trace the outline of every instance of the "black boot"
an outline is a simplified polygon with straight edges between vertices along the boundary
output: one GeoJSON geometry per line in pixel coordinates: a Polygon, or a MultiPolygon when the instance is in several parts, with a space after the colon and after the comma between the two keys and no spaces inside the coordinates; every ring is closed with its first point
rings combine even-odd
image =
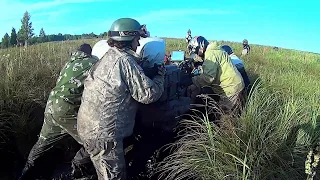
{"type": "Polygon", "coordinates": [[[27,162],[21,173],[21,174],[18,179],[19,180],[24,180],[33,179],[29,176],[31,176],[32,172],[31,173],[33,165],[31,163],[27,162]]]}
{"type": "Polygon", "coordinates": [[[72,163],[72,172],[71,174],[74,179],[84,179],[89,180],[97,179],[96,171],[92,163],[92,162],[80,165],[73,162],[72,163]]]}

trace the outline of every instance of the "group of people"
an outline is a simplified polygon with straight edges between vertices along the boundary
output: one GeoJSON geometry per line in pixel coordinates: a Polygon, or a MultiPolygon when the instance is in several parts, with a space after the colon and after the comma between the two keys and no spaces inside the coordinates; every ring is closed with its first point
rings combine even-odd
{"type": "MultiPolygon", "coordinates": [[[[241,54],[243,56],[244,56],[250,53],[250,45],[248,44],[248,40],[246,39],[245,38],[242,42],[242,46],[243,48],[241,54]]],[[[192,39],[191,31],[190,28],[187,32],[187,35],[185,37],[186,42],[188,45],[187,47],[189,52],[191,52],[191,50],[189,44],[192,39]]]]}
{"type": "Polygon", "coordinates": [[[250,81],[245,70],[244,66],[243,61],[234,54],[232,48],[227,45],[219,46],[217,42],[210,43],[202,36],[195,36],[189,43],[188,48],[191,49],[191,56],[196,55],[202,59],[203,63],[200,67],[200,74],[192,78],[193,84],[187,88],[191,98],[195,98],[199,94],[204,91],[201,90],[208,87],[213,91],[214,94],[219,96],[219,103],[221,107],[224,111],[228,113],[230,112],[240,105],[242,97],[246,89],[250,86],[250,81]]]}
{"type": "MultiPolygon", "coordinates": [[[[76,154],[72,162],[72,174],[74,178],[88,178],[96,174],[99,180],[122,180],[127,179],[126,168],[123,145],[124,138],[132,135],[135,122],[135,118],[139,103],[148,104],[155,102],[161,97],[164,91],[164,84],[166,71],[164,66],[158,66],[157,74],[152,78],[147,77],[139,63],[141,57],[136,52],[140,38],[150,37],[145,25],[141,25],[137,20],[130,18],[120,18],[112,24],[108,33],[109,39],[106,41],[109,49],[97,56],[92,55],[92,47],[88,44],[83,44],[72,54],[71,58],[62,69],[55,86],[50,93],[45,110],[44,122],[38,140],[29,153],[28,159],[19,179],[34,179],[38,173],[36,168],[37,160],[56,146],[64,139],[70,136],[83,146],[76,154]],[[89,166],[95,167],[95,172],[85,172],[89,166]]],[[[223,98],[218,102],[228,110],[232,110],[248,82],[248,80],[242,76],[245,72],[240,59],[235,56],[229,46],[218,46],[216,42],[210,43],[202,36],[196,36],[190,40],[189,45],[192,53],[200,57],[203,61],[200,74],[192,79],[193,84],[187,88],[190,97],[194,97],[201,92],[201,88],[209,87],[223,98]],[[233,65],[232,61],[238,62],[233,65]]]]}

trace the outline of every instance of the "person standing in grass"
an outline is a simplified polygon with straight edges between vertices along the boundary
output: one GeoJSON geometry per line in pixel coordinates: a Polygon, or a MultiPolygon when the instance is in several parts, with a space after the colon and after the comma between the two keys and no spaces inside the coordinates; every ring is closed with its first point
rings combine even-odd
{"type": "Polygon", "coordinates": [[[189,29],[187,32],[187,34],[185,38],[187,43],[188,45],[189,43],[190,42],[192,38],[191,34],[191,30],[189,29]]]}
{"type": "Polygon", "coordinates": [[[195,36],[190,42],[190,47],[192,47],[192,53],[199,56],[203,61],[202,67],[200,69],[200,75],[192,77],[193,84],[188,87],[188,93],[191,98],[195,99],[196,95],[200,93],[203,88],[210,87],[216,95],[220,96],[219,103],[225,112],[230,112],[236,105],[239,101],[241,97],[244,87],[244,83],[240,73],[237,69],[232,63],[230,58],[227,53],[221,50],[216,42],[210,43],[202,36],[195,36]]]}
{"type": "Polygon", "coordinates": [[[248,40],[246,39],[244,39],[242,45],[243,45],[242,56],[246,56],[245,55],[249,54],[251,49],[249,43],[248,45],[248,40]]]}
{"type": "Polygon", "coordinates": [[[144,26],[134,19],[128,18],[120,18],[113,23],[108,33],[109,38],[108,41],[110,48],[99,62],[93,68],[85,82],[85,86],[78,115],[78,133],[84,144],[85,149],[89,153],[96,170],[99,180],[123,180],[127,179],[127,174],[124,154],[123,143],[124,138],[132,135],[135,122],[135,118],[139,103],[148,104],[155,102],[160,98],[164,90],[164,80],[165,70],[164,66],[158,67],[158,74],[151,79],[146,76],[142,68],[138,63],[141,57],[135,53],[139,44],[140,37],[148,37],[147,32],[144,26]]]}
{"type": "MultiPolygon", "coordinates": [[[[71,137],[75,139],[79,144],[83,144],[77,133],[77,114],[80,106],[82,93],[84,88],[83,82],[92,66],[99,60],[94,58],[91,55],[92,49],[89,44],[82,44],[76,51],[72,53],[71,58],[65,65],[61,71],[55,87],[52,90],[49,96],[44,114],[44,122],[38,140],[29,153],[28,159],[19,179],[35,179],[38,173],[42,173],[36,168],[41,168],[41,166],[46,166],[46,164],[37,164],[38,160],[46,156],[54,156],[54,151],[55,147],[65,146],[63,141],[71,137]]],[[[72,162],[73,171],[73,175],[81,177],[83,176],[82,171],[88,167],[93,166],[89,156],[83,148],[83,146],[77,153],[72,162]]],[[[49,164],[53,162],[45,162],[49,164]]]]}
{"type": "Polygon", "coordinates": [[[250,83],[250,81],[245,69],[243,62],[240,58],[235,55],[231,47],[227,45],[223,45],[222,44],[221,49],[224,51],[228,53],[229,57],[230,57],[232,62],[236,67],[241,74],[244,81],[245,87],[246,90],[249,87],[250,83]]]}
{"type": "Polygon", "coordinates": [[[187,48],[190,53],[191,50],[189,46],[189,42],[190,42],[192,38],[191,34],[191,30],[189,29],[187,32],[187,34],[185,38],[185,39],[187,43],[187,48]]]}

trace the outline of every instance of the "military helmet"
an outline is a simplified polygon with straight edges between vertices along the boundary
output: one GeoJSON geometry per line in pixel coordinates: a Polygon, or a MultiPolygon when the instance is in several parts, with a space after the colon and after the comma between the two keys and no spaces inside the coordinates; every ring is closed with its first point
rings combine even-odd
{"type": "Polygon", "coordinates": [[[204,51],[207,47],[209,43],[203,36],[196,36],[189,42],[188,46],[188,50],[189,48],[191,49],[191,53],[199,54],[199,52],[200,50],[203,54],[204,52],[204,51]]]}
{"type": "Polygon", "coordinates": [[[231,47],[227,45],[223,45],[219,48],[222,48],[220,49],[228,53],[228,55],[234,54],[233,53],[233,51],[231,47]]]}
{"type": "Polygon", "coordinates": [[[243,44],[248,44],[248,40],[246,39],[244,39],[243,42],[243,44]]]}
{"type": "Polygon", "coordinates": [[[136,36],[147,37],[149,33],[146,28],[146,25],[141,25],[137,20],[130,18],[120,18],[113,22],[108,32],[108,36],[112,39],[116,41],[132,41],[136,36]]]}

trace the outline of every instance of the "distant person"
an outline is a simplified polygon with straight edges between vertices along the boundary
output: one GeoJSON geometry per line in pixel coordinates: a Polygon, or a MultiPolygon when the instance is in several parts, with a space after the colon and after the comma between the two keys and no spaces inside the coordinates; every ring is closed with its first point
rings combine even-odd
{"type": "Polygon", "coordinates": [[[191,50],[190,48],[191,48],[189,45],[189,43],[192,39],[191,32],[190,28],[187,32],[187,34],[185,38],[187,43],[187,48],[190,54],[191,50]]]}
{"type": "MultiPolygon", "coordinates": [[[[97,59],[91,57],[92,50],[90,44],[83,44],[74,52],[73,52],[69,61],[65,65],[61,71],[55,87],[52,90],[48,98],[48,99],[44,114],[45,115],[43,125],[38,140],[31,150],[26,164],[19,179],[36,179],[36,176],[40,173],[38,168],[42,166],[46,166],[46,164],[38,164],[37,160],[46,155],[55,156],[52,152],[54,151],[56,147],[64,147],[63,141],[68,138],[73,137],[79,144],[83,144],[77,133],[77,114],[80,106],[82,93],[84,88],[83,82],[92,66],[97,62],[97,59]]],[[[73,172],[73,176],[84,177],[82,166],[84,168],[88,165],[93,166],[88,153],[82,147],[77,153],[72,162],[73,172]]],[[[53,162],[45,162],[49,164],[53,162]]]]}
{"type": "Polygon", "coordinates": [[[242,56],[244,56],[250,53],[250,49],[251,51],[249,44],[248,45],[248,40],[246,39],[244,39],[242,45],[243,45],[242,56]]]}
{"type": "Polygon", "coordinates": [[[171,58],[171,54],[169,53],[167,54],[165,54],[164,63],[164,65],[170,65],[171,64],[170,60],[171,58]]]}
{"type": "Polygon", "coordinates": [[[232,62],[236,67],[241,74],[244,81],[245,86],[246,90],[249,86],[250,84],[250,81],[246,72],[245,69],[243,62],[240,58],[235,55],[231,47],[227,45],[222,45],[221,48],[223,51],[227,52],[232,62]]]}
{"type": "Polygon", "coordinates": [[[187,43],[189,44],[189,42],[190,42],[192,38],[191,34],[191,30],[189,29],[187,32],[187,34],[185,38],[187,43]]]}

